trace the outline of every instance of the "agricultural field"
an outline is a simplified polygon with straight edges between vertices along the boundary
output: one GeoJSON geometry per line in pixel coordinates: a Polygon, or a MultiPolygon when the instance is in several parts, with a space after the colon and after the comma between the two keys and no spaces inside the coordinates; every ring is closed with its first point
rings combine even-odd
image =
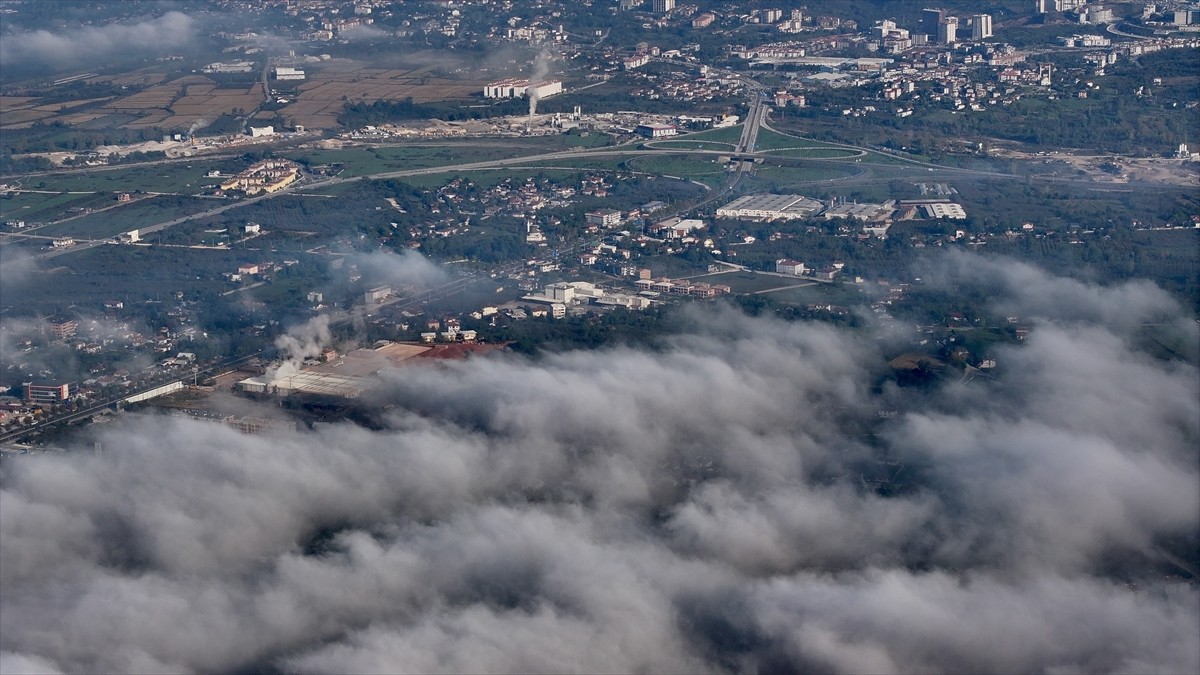
{"type": "Polygon", "coordinates": [[[433,75],[433,66],[411,70],[370,68],[365,63],[346,59],[334,59],[309,68],[307,79],[296,88],[296,97],[279,112],[291,123],[313,128],[333,128],[337,126],[337,119],[347,102],[371,102],[379,100],[402,100],[410,97],[416,104],[440,101],[470,99],[482,91],[485,81],[447,79],[433,75]]]}
{"type": "Polygon", "coordinates": [[[113,93],[121,93],[120,87],[131,87],[136,90],[130,94],[49,102],[46,98],[6,96],[0,102],[6,112],[0,127],[10,129],[28,128],[37,123],[59,123],[79,129],[102,129],[123,128],[133,130],[155,127],[176,130],[189,128],[193,124],[210,122],[221,116],[254,109],[264,102],[265,96],[260,81],[228,86],[199,74],[190,74],[169,81],[164,73],[133,73],[124,77],[97,76],[86,80],[87,84],[109,87],[113,93]]]}

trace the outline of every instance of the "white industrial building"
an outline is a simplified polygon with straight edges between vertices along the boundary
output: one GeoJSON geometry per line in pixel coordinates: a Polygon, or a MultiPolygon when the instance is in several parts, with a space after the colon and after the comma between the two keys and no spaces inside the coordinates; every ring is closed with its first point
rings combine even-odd
{"type": "MultiPolygon", "coordinates": [[[[530,83],[528,79],[509,78],[487,84],[484,88],[484,98],[518,98],[530,95],[530,83]]],[[[548,80],[537,84],[534,90],[538,99],[545,98],[562,92],[562,82],[558,80],[548,80]]]]}
{"type": "Polygon", "coordinates": [[[843,203],[829,207],[823,214],[824,218],[828,220],[839,218],[851,218],[864,221],[884,218],[891,215],[894,211],[894,202],[889,201],[882,204],[866,203],[843,203]]]}
{"type": "Polygon", "coordinates": [[[644,137],[651,138],[658,138],[677,135],[678,131],[675,125],[665,124],[648,123],[646,124],[639,124],[635,129],[635,133],[644,137]]]}
{"type": "Polygon", "coordinates": [[[276,67],[274,70],[276,80],[304,80],[306,76],[305,72],[300,69],[289,67],[276,67]]]}
{"type": "Polygon", "coordinates": [[[818,213],[824,206],[821,202],[801,195],[789,194],[756,194],[741,197],[716,210],[717,218],[725,218],[768,221],[802,219],[818,213]]]}
{"type": "Polygon", "coordinates": [[[959,204],[946,202],[947,203],[936,202],[922,205],[922,209],[929,218],[965,219],[967,215],[963,207],[959,204]]]}

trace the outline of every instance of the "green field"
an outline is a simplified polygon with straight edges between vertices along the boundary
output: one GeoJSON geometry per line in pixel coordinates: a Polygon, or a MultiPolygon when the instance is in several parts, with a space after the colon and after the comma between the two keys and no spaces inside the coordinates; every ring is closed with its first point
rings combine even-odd
{"type": "MultiPolygon", "coordinates": [[[[369,147],[332,150],[320,150],[285,153],[285,157],[314,166],[337,164],[342,165],[341,177],[363,176],[401,170],[431,167],[448,164],[476,161],[477,154],[475,149],[462,147],[414,147],[369,147]]],[[[484,158],[492,158],[493,153],[482,153],[490,156],[484,158]]]]}
{"type": "Polygon", "coordinates": [[[50,222],[71,215],[71,210],[86,208],[101,208],[115,203],[115,197],[108,194],[31,193],[9,193],[0,198],[0,221],[24,220],[28,226],[35,222],[50,222]]]}
{"type": "Polygon", "coordinates": [[[193,197],[155,196],[114,209],[92,214],[39,229],[36,234],[50,236],[69,236],[83,238],[108,238],[124,232],[171,220],[186,215],[199,212],[223,204],[223,201],[193,197]]]}
{"type": "Polygon", "coordinates": [[[782,189],[802,186],[849,177],[857,174],[859,170],[852,166],[844,166],[814,163],[810,165],[788,167],[761,165],[755,169],[754,174],[746,179],[745,185],[752,190],[782,189]]]}
{"type": "Polygon", "coordinates": [[[731,151],[736,147],[735,143],[730,143],[707,140],[660,140],[646,143],[648,147],[667,149],[694,150],[692,149],[726,151],[731,151]]]}
{"type": "Polygon", "coordinates": [[[218,182],[217,178],[207,178],[203,175],[216,167],[228,172],[234,165],[244,169],[246,163],[241,160],[197,160],[190,162],[180,162],[124,167],[116,169],[77,171],[29,178],[23,181],[23,187],[29,189],[65,191],[130,192],[135,191],[195,194],[202,191],[201,186],[218,182]]]}
{"type": "Polygon", "coordinates": [[[806,148],[829,147],[837,147],[831,144],[782,133],[766,128],[760,128],[756,141],[756,149],[760,151],[767,151],[781,149],[802,147],[806,148]]]}
{"type": "Polygon", "coordinates": [[[699,181],[711,187],[721,183],[725,175],[723,167],[715,161],[717,157],[709,155],[693,155],[683,156],[654,155],[632,158],[625,164],[632,170],[699,181]]]}
{"type": "Polygon", "coordinates": [[[736,271],[695,277],[689,281],[728,285],[735,294],[768,294],[773,301],[799,305],[826,303],[845,305],[853,304],[861,300],[861,294],[856,286],[837,283],[818,282],[805,277],[788,277],[757,273],[736,271]]]}
{"type": "Polygon", "coordinates": [[[533,143],[520,139],[511,143],[483,140],[476,143],[459,142],[433,146],[378,146],[329,150],[316,150],[285,153],[284,156],[313,166],[335,164],[343,165],[340,177],[364,176],[390,172],[511,158],[572,149],[567,144],[533,143]]]}
{"type": "Polygon", "coordinates": [[[693,141],[700,140],[727,143],[735,146],[740,139],[743,132],[743,125],[740,124],[735,126],[709,130],[700,132],[685,134],[680,136],[678,140],[684,140],[693,141]]]}
{"type": "Polygon", "coordinates": [[[864,159],[871,156],[870,154],[850,149],[823,147],[794,147],[765,151],[773,156],[793,158],[816,159],[846,159],[863,157],[864,159]]]}

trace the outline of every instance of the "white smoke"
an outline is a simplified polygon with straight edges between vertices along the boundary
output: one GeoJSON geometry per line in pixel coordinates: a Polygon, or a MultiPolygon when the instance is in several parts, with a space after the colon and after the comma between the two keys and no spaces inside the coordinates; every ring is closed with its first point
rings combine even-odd
{"type": "Polygon", "coordinates": [[[529,122],[531,126],[537,109],[538,102],[540,98],[538,90],[541,83],[549,73],[551,56],[548,50],[543,47],[538,53],[534,60],[533,71],[529,79],[529,86],[528,90],[529,98],[529,122]]]}
{"type": "Polygon", "coordinates": [[[193,122],[190,126],[187,132],[187,136],[192,137],[195,132],[208,126],[213,122],[205,118],[201,118],[193,122]]]}
{"type": "Polygon", "coordinates": [[[320,356],[322,350],[331,344],[332,336],[329,327],[329,316],[319,315],[302,324],[293,327],[276,339],[275,346],[280,350],[281,362],[266,374],[269,381],[284,378],[298,373],[303,366],[305,360],[320,356]]]}

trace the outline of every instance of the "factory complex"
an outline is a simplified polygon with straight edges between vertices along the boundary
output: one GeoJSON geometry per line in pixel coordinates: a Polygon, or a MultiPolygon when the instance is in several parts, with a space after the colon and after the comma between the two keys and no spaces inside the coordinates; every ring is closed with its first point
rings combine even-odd
{"type": "Polygon", "coordinates": [[[951,202],[947,199],[931,199],[909,200],[899,203],[893,200],[878,203],[848,202],[843,199],[833,199],[823,202],[802,195],[761,193],[740,197],[715,211],[716,218],[736,219],[765,222],[795,220],[819,216],[827,220],[840,219],[856,220],[882,227],[884,232],[898,210],[902,213],[896,217],[902,220],[916,216],[918,207],[927,218],[963,220],[967,217],[965,209],[959,204],[951,202]]]}
{"type": "Polygon", "coordinates": [[[454,345],[422,345],[398,342],[382,341],[371,347],[354,350],[342,355],[330,348],[325,349],[318,358],[305,360],[301,363],[288,361],[259,375],[237,381],[236,389],[245,393],[284,397],[292,395],[345,399],[355,399],[377,382],[377,375],[384,369],[400,366],[410,359],[419,357],[430,358],[458,357],[473,352],[498,348],[497,345],[458,344],[454,345]]]}
{"type": "Polygon", "coordinates": [[[534,96],[539,99],[548,97],[562,92],[562,80],[547,80],[531,85],[529,79],[510,78],[489,83],[484,88],[484,97],[501,99],[534,96]]]}

